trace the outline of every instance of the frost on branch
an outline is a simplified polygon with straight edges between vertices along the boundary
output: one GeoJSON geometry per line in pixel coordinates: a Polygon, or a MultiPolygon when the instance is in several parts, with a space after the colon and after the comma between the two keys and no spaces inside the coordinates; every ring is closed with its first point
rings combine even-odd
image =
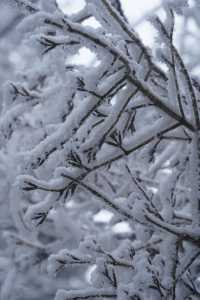
{"type": "Polygon", "coordinates": [[[2,211],[6,221],[2,223],[2,238],[8,251],[0,261],[2,287],[1,292],[2,299],[54,299],[58,300],[73,299],[94,299],[159,300],[163,299],[172,300],[199,298],[199,273],[198,254],[200,242],[199,229],[199,98],[200,88],[198,77],[194,78],[190,67],[178,49],[174,32],[176,27],[176,13],[182,12],[185,19],[194,7],[187,7],[187,1],[166,1],[162,8],[165,19],[154,16],[151,21],[157,32],[156,52],[149,50],[129,23],[118,0],[114,1],[105,0],[85,1],[85,8],[71,16],[63,13],[54,1],[37,1],[15,0],[24,17],[18,28],[23,42],[30,50],[31,65],[28,59],[18,71],[17,80],[11,80],[4,85],[2,109],[0,121],[1,139],[0,159],[2,163],[0,170],[3,194],[2,211]],[[88,49],[93,61],[80,64],[77,60],[84,48],[88,49]],[[91,18],[98,22],[98,26],[92,26],[91,18]],[[14,276],[16,281],[10,289],[14,276]]]}

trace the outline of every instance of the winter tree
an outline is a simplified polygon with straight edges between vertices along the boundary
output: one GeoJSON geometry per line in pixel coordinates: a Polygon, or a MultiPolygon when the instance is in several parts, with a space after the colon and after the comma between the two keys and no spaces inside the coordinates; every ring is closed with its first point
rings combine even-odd
{"type": "Polygon", "coordinates": [[[186,36],[191,33],[186,30],[187,20],[191,19],[198,24],[198,1],[189,2],[185,0],[163,1],[161,15],[154,15],[149,20],[157,32],[155,48],[149,49],[131,26],[118,0],[86,0],[84,6],[77,14],[66,15],[54,0],[45,1],[13,0],[9,4],[17,8],[22,19],[17,28],[25,49],[29,49],[25,60],[19,68],[16,81],[10,80],[4,86],[4,95],[0,121],[1,137],[1,212],[2,216],[1,233],[2,244],[0,260],[1,300],[45,299],[68,300],[96,299],[139,300],[159,300],[200,299],[200,273],[199,269],[200,243],[200,175],[199,171],[200,157],[200,124],[199,109],[200,81],[192,66],[198,59],[198,50],[185,51],[190,45],[186,36]],[[181,18],[186,26],[181,28],[184,45],[176,37],[177,18],[181,18]],[[88,62],[81,63],[77,62],[81,52],[85,47],[89,52],[88,62]]]}

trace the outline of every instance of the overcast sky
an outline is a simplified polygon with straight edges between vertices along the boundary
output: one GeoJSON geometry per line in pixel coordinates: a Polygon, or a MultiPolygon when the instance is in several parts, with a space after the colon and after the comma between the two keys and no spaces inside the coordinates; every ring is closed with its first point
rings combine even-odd
{"type": "MultiPolygon", "coordinates": [[[[155,36],[155,32],[153,30],[152,26],[147,22],[139,22],[139,25],[136,25],[141,18],[146,15],[154,9],[159,7],[160,0],[121,0],[123,7],[124,11],[130,22],[133,26],[139,33],[143,41],[147,46],[151,46],[154,41],[155,36]]],[[[84,5],[84,0],[57,0],[61,8],[68,14],[75,13],[81,9],[84,5]]],[[[77,55],[70,59],[70,63],[85,64],[86,60],[89,65],[93,61],[94,57],[86,48],[83,48],[78,56],[77,55]]]]}
{"type": "MultiPolygon", "coordinates": [[[[160,0],[121,0],[121,2],[126,13],[130,20],[136,21],[141,15],[149,10],[150,10],[160,4],[160,0]]],[[[67,10],[70,12],[75,12],[79,10],[80,8],[84,6],[84,0],[57,0],[60,5],[64,8],[67,7],[67,10]]]]}
{"type": "MultiPolygon", "coordinates": [[[[128,18],[131,24],[135,24],[142,16],[146,14],[154,8],[158,7],[160,3],[160,0],[121,0],[122,5],[126,15],[128,18]]],[[[74,13],[84,6],[84,0],[57,0],[61,7],[66,10],[67,13],[74,13]]],[[[137,29],[141,35],[144,41],[147,45],[151,44],[154,38],[152,34],[152,27],[148,24],[146,23],[139,26],[137,26],[137,29]]]]}

